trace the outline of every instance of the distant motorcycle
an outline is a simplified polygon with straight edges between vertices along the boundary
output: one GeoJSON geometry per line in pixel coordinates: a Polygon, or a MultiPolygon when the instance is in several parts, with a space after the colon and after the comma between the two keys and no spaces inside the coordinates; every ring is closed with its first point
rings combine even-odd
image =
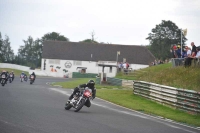
{"type": "Polygon", "coordinates": [[[20,80],[21,82],[26,81],[26,83],[28,79],[26,75],[21,74],[20,76],[20,80]]]}
{"type": "Polygon", "coordinates": [[[20,81],[23,82],[24,80],[24,75],[20,75],[20,81]]]}
{"type": "Polygon", "coordinates": [[[13,74],[9,74],[9,82],[11,83],[13,80],[13,74]]]}
{"type": "Polygon", "coordinates": [[[77,112],[86,104],[87,100],[93,99],[92,98],[92,90],[90,88],[86,87],[85,89],[81,89],[81,91],[76,93],[73,97],[72,100],[71,100],[67,103],[66,104],[65,109],[68,110],[73,107],[74,109],[75,107],[75,112],[77,112]]]}
{"type": "Polygon", "coordinates": [[[1,77],[1,83],[3,87],[6,83],[6,75],[4,73],[1,77]]]}
{"type": "Polygon", "coordinates": [[[33,84],[34,80],[34,75],[31,75],[30,78],[30,84],[33,84]]]}
{"type": "Polygon", "coordinates": [[[24,75],[24,81],[26,81],[26,83],[28,79],[26,75],[24,75]]]}

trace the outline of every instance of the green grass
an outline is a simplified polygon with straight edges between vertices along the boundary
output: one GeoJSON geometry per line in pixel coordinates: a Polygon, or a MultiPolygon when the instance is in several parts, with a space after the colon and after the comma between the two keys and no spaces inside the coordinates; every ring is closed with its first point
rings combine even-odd
{"type": "MultiPolygon", "coordinates": [[[[118,86],[106,86],[96,85],[97,91],[97,97],[101,98],[116,104],[135,110],[148,114],[155,116],[156,115],[161,116],[165,118],[171,119],[178,122],[184,123],[190,125],[200,126],[200,115],[192,115],[182,111],[178,110],[165,106],[144,98],[140,96],[136,95],[133,94],[133,90],[122,90],[122,88],[118,86]],[[119,88],[118,90],[114,89],[112,88],[119,88]],[[107,88],[105,89],[100,89],[102,88],[107,88]]],[[[64,89],[65,88],[73,88],[79,85],[80,84],[86,83],[89,79],[79,79],[75,80],[66,82],[58,82],[53,84],[56,85],[62,85],[64,89]]]]}
{"type": "Polygon", "coordinates": [[[111,102],[128,108],[142,112],[147,114],[154,115],[162,116],[162,117],[174,120],[178,122],[184,123],[190,125],[200,126],[200,115],[192,115],[185,112],[168,107],[157,103],[139,96],[138,95],[134,95],[132,90],[110,90],[107,89],[103,90],[97,90],[97,97],[104,99],[111,102]]]}
{"type": "Polygon", "coordinates": [[[0,72],[2,72],[2,70],[8,71],[10,73],[12,70],[14,72],[15,76],[19,76],[21,73],[22,72],[23,72],[28,75],[29,73],[25,71],[13,69],[5,68],[0,68],[0,72]]]}
{"type": "MultiPolygon", "coordinates": [[[[87,83],[89,79],[92,79],[90,78],[76,78],[78,79],[68,82],[57,82],[52,85],[60,85],[64,88],[66,88],[71,89],[76,87],[81,84],[87,83]]],[[[115,88],[120,89],[124,89],[124,87],[120,86],[115,86],[101,85],[96,84],[96,86],[95,84],[96,89],[103,89],[101,88],[107,89],[111,89],[115,88]]],[[[94,81],[96,80],[94,79],[93,79],[94,81]]]]}
{"type": "Polygon", "coordinates": [[[194,67],[192,66],[188,68],[182,67],[175,67],[173,68],[171,63],[167,63],[169,64],[164,64],[150,67],[136,71],[128,75],[126,75],[122,73],[118,73],[116,77],[117,78],[133,80],[138,80],[156,83],[159,84],[170,86],[178,88],[187,89],[198,91],[200,91],[200,67],[194,67]]]}

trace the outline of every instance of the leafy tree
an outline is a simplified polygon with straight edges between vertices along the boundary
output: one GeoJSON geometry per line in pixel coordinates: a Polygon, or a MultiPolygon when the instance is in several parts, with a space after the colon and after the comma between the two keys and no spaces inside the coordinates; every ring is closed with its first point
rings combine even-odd
{"type": "Polygon", "coordinates": [[[1,35],[1,31],[0,33],[0,62],[3,62],[3,56],[2,53],[3,55],[2,50],[3,40],[1,35]]]}
{"type": "Polygon", "coordinates": [[[0,61],[2,62],[11,63],[14,59],[14,53],[12,49],[11,48],[9,38],[6,34],[5,36],[5,40],[4,38],[3,40],[0,33],[0,61]]]}
{"type": "MultiPolygon", "coordinates": [[[[155,57],[159,59],[163,59],[170,58],[171,56],[170,49],[172,46],[173,45],[180,45],[181,43],[181,31],[176,24],[169,20],[169,21],[162,20],[162,23],[161,23],[154,28],[153,28],[151,33],[147,34],[149,35],[146,39],[150,41],[150,48],[149,46],[150,51],[154,54],[155,57]]],[[[182,34],[182,43],[184,47],[186,41],[187,41],[186,37],[182,34]]]]}
{"type": "Polygon", "coordinates": [[[41,41],[42,40],[38,39],[34,41],[34,40],[30,35],[27,40],[23,40],[23,41],[25,45],[24,46],[20,46],[20,48],[18,50],[18,56],[16,56],[16,61],[22,65],[26,65],[34,68],[40,66],[41,64],[40,65],[42,50],[42,46],[41,41]]]}
{"type": "Polygon", "coordinates": [[[57,41],[55,40],[60,41],[69,41],[69,39],[68,38],[64,36],[59,34],[60,33],[54,32],[50,33],[48,33],[43,36],[42,38],[43,42],[45,40],[54,40],[57,41]]]}

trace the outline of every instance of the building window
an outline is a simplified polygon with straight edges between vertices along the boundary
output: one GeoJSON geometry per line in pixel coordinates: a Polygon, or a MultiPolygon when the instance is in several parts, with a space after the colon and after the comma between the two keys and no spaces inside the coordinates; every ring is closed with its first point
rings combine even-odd
{"type": "Polygon", "coordinates": [[[60,60],[57,60],[49,59],[49,64],[60,64],[60,60]]]}
{"type": "Polygon", "coordinates": [[[72,64],[77,65],[81,66],[82,64],[82,62],[80,61],[73,61],[75,62],[72,64]]]}

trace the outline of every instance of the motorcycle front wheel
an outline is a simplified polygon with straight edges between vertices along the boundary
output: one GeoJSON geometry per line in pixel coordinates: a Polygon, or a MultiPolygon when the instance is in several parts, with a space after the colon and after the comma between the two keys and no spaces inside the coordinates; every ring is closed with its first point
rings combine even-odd
{"type": "Polygon", "coordinates": [[[75,110],[74,112],[78,112],[85,104],[86,101],[83,99],[82,99],[79,104],[80,105],[76,105],[78,106],[75,110]]]}

